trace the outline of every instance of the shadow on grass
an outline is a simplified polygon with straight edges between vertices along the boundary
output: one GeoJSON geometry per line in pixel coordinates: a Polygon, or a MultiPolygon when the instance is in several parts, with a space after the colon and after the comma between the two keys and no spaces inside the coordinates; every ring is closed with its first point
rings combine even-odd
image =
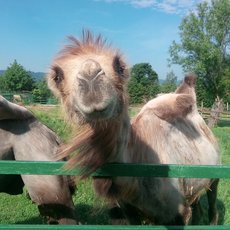
{"type": "Polygon", "coordinates": [[[230,127],[230,120],[219,120],[217,126],[218,127],[230,127]]]}
{"type": "Polygon", "coordinates": [[[24,219],[26,220],[16,222],[15,224],[44,224],[42,217],[39,216],[35,217],[37,216],[33,217],[32,217],[28,219],[24,219]]]}
{"type": "MultiPolygon", "coordinates": [[[[75,205],[75,209],[77,218],[83,225],[106,225],[110,224],[108,212],[108,209],[104,207],[97,207],[80,203],[80,204],[75,205]]],[[[208,214],[208,205],[206,195],[201,196],[201,204],[203,211],[203,215],[201,220],[200,225],[209,225],[208,214]]],[[[218,198],[217,202],[217,206],[219,214],[219,218],[218,225],[224,225],[225,209],[224,203],[220,200],[218,198]]],[[[21,221],[14,223],[16,224],[45,224],[40,216],[36,216],[38,217],[34,217],[21,221]]]]}
{"type": "MultiPolygon", "coordinates": [[[[91,225],[89,224],[98,225],[106,225],[110,224],[109,220],[108,209],[100,207],[96,207],[89,205],[81,204],[75,205],[76,209],[76,213],[81,223],[91,225]]],[[[201,220],[200,225],[209,225],[208,214],[208,208],[207,197],[205,193],[201,198],[201,204],[203,211],[203,215],[201,220]]],[[[217,199],[217,207],[219,214],[219,216],[218,225],[222,225],[224,224],[225,210],[225,206],[223,202],[219,199],[217,199]]]]}
{"type": "Polygon", "coordinates": [[[219,216],[218,225],[223,225],[224,223],[225,211],[225,207],[223,202],[219,200],[217,200],[217,208],[219,212],[219,216]]]}
{"type": "MultiPolygon", "coordinates": [[[[81,224],[88,225],[92,224],[97,225],[108,225],[109,223],[108,209],[101,207],[95,207],[90,205],[82,204],[81,203],[76,205],[75,206],[75,210],[77,218],[81,223],[81,224]]],[[[40,216],[35,217],[30,218],[20,221],[16,222],[15,224],[46,224],[43,222],[43,218],[40,216]]]]}
{"type": "Polygon", "coordinates": [[[104,207],[98,207],[90,205],[86,205],[86,204],[81,203],[76,205],[75,204],[76,211],[76,215],[82,224],[92,225],[90,224],[97,225],[107,225],[109,224],[109,220],[108,209],[104,207]]]}
{"type": "MultiPolygon", "coordinates": [[[[200,200],[203,211],[203,215],[200,223],[198,224],[203,225],[209,225],[208,214],[208,207],[207,196],[205,195],[203,195],[200,200]]],[[[221,200],[217,199],[217,209],[219,214],[218,225],[222,225],[224,224],[225,210],[226,210],[225,207],[224,203],[221,200]]]]}

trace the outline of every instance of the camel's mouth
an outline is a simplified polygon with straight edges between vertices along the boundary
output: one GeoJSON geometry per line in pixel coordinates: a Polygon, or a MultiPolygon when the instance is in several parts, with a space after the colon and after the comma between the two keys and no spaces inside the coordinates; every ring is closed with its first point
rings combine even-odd
{"type": "Polygon", "coordinates": [[[87,114],[84,114],[84,115],[87,120],[99,120],[106,119],[110,118],[108,108],[106,108],[102,110],[95,110],[91,113],[87,114]]]}
{"type": "Polygon", "coordinates": [[[77,112],[80,112],[86,121],[97,120],[106,120],[112,118],[113,115],[114,117],[114,112],[116,103],[112,100],[110,101],[101,102],[100,104],[93,104],[90,106],[86,106],[83,104],[78,104],[77,107],[77,112]]]}

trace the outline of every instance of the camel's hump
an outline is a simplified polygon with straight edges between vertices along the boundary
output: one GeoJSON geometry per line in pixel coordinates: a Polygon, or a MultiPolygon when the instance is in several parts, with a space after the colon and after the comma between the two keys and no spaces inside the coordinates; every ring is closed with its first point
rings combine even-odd
{"type": "Polygon", "coordinates": [[[21,120],[28,119],[34,117],[32,113],[24,107],[10,102],[4,98],[4,97],[0,95],[0,120],[12,119],[21,120]]]}

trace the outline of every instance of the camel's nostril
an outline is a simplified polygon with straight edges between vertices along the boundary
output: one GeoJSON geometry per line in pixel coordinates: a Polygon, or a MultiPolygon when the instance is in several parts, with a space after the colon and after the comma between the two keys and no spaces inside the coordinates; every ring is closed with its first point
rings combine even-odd
{"type": "Polygon", "coordinates": [[[90,81],[97,77],[100,72],[103,73],[102,69],[100,65],[97,61],[90,59],[86,60],[86,61],[82,63],[79,73],[80,76],[88,80],[89,81],[90,81]]]}

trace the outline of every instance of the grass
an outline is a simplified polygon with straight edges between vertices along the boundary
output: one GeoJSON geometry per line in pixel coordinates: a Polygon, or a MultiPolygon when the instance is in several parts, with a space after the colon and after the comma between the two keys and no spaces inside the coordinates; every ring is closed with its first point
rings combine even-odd
{"type": "MultiPolygon", "coordinates": [[[[98,199],[93,192],[90,179],[88,179],[77,184],[77,191],[74,197],[73,196],[77,215],[82,224],[108,224],[109,220],[105,204],[102,199],[98,199]]],[[[43,220],[39,217],[39,213],[36,206],[27,197],[25,191],[23,195],[12,196],[1,193],[0,196],[0,202],[1,206],[0,211],[0,224],[41,224],[43,220]]],[[[72,133],[70,126],[63,122],[63,117],[58,107],[55,107],[50,109],[33,108],[31,109],[38,118],[44,123],[51,128],[65,141],[71,137],[72,133]]],[[[219,224],[230,224],[230,185],[229,180],[221,180],[220,182],[218,194],[218,209],[220,213],[219,224]]],[[[223,164],[230,164],[230,121],[220,121],[217,127],[213,128],[214,133],[218,139],[221,147],[222,159],[223,164]]],[[[201,201],[204,208],[206,211],[207,203],[206,197],[202,197],[201,201]]],[[[131,116],[138,112],[138,108],[131,108],[130,111],[131,116]]],[[[205,213],[202,224],[208,224],[207,213],[205,213]]]]}
{"type": "MultiPolygon", "coordinates": [[[[217,137],[220,144],[221,151],[222,163],[228,165],[230,164],[230,121],[224,120],[223,120],[219,122],[217,127],[213,128],[213,131],[216,137],[217,137]]],[[[218,210],[219,208],[221,214],[220,218],[220,223],[226,224],[230,224],[230,180],[224,179],[226,180],[221,180],[220,181],[218,192],[218,210]]]]}
{"type": "Polygon", "coordinates": [[[35,107],[29,108],[39,120],[50,128],[54,130],[57,135],[62,138],[63,141],[65,141],[69,140],[72,134],[70,125],[68,125],[65,121],[64,116],[62,112],[58,106],[54,106],[56,107],[49,108],[39,107],[35,107]]]}

